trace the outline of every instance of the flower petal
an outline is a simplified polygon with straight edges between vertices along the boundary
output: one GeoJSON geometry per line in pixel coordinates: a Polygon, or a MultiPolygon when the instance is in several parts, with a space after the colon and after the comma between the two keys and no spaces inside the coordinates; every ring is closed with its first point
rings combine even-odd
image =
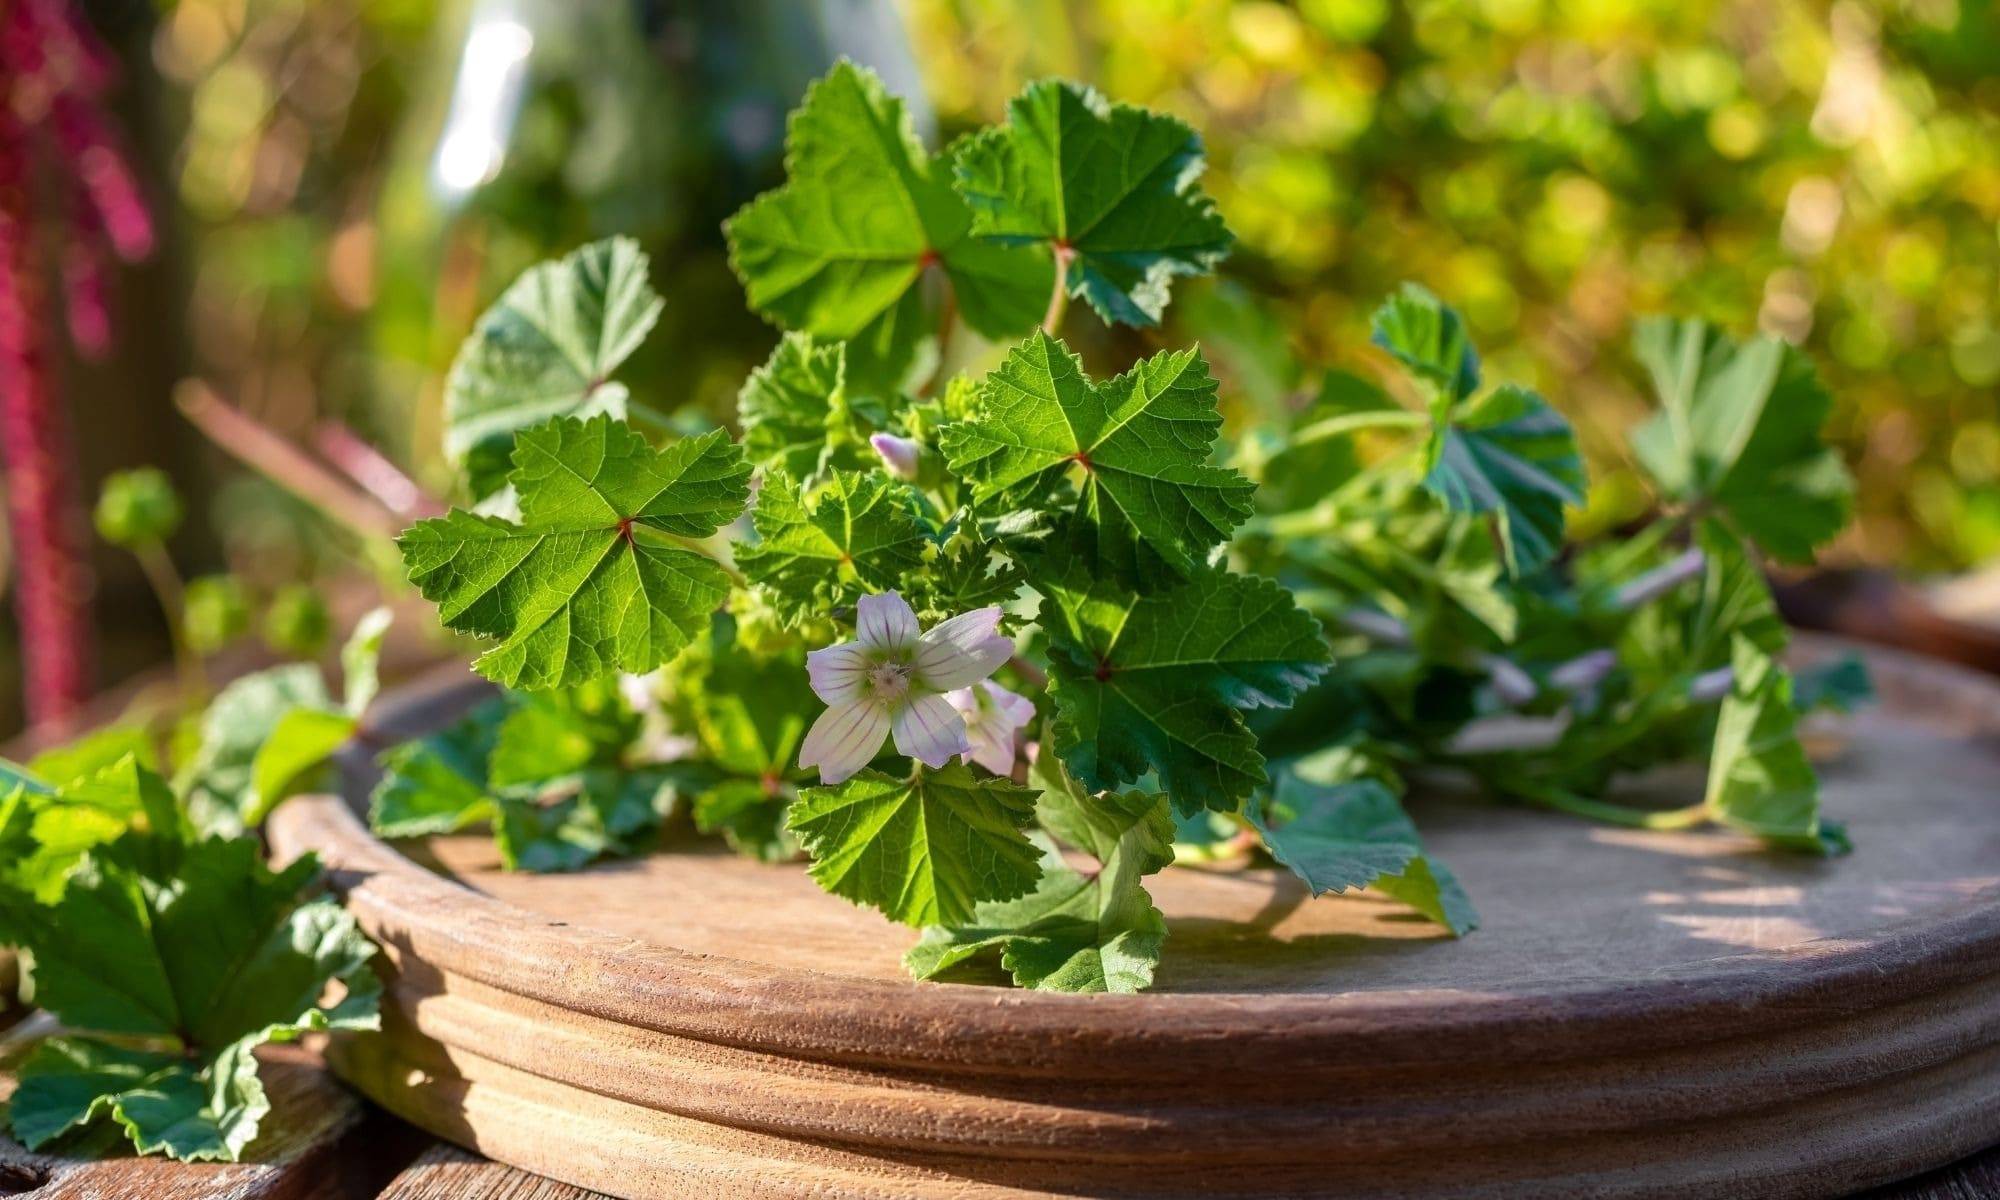
{"type": "Polygon", "coordinates": [[[894,742],[898,752],[917,759],[933,768],[942,767],[954,757],[969,751],[965,724],[955,709],[942,696],[926,694],[913,697],[896,711],[893,721],[894,742]]]}
{"type": "Polygon", "coordinates": [[[871,664],[869,656],[860,642],[847,642],[812,651],[807,656],[807,666],[813,692],[828,705],[839,705],[861,697],[864,693],[871,664]]]}
{"type": "Polygon", "coordinates": [[[1033,701],[989,680],[981,681],[980,687],[1010,727],[1017,730],[1033,720],[1036,710],[1033,701]]]}
{"type": "Polygon", "coordinates": [[[910,607],[897,592],[892,591],[874,595],[861,596],[857,604],[857,627],[860,644],[872,650],[906,650],[917,642],[919,629],[916,617],[910,607]]]}
{"type": "Polygon", "coordinates": [[[819,766],[821,783],[830,785],[845,781],[866,766],[878,754],[890,728],[890,716],[877,704],[864,700],[832,706],[816,720],[803,741],[798,762],[801,768],[819,766]]]}
{"type": "Polygon", "coordinates": [[[1013,641],[996,633],[1001,611],[998,607],[989,607],[952,617],[929,630],[918,641],[915,665],[918,680],[932,691],[945,692],[967,687],[987,677],[1014,653],[1013,641]]]}

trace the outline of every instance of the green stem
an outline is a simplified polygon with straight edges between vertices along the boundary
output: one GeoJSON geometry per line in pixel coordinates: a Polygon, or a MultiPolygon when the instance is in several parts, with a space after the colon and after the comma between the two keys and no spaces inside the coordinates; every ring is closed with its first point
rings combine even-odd
{"type": "Polygon", "coordinates": [[[191,702],[206,692],[206,679],[200,656],[194,652],[186,637],[183,581],[160,542],[149,542],[133,549],[145,577],[167,619],[171,649],[186,701],[191,702]]]}
{"type": "Polygon", "coordinates": [[[1392,409],[1343,414],[1326,418],[1307,426],[1287,438],[1286,448],[1291,449],[1321,441],[1343,436],[1359,430],[1371,428],[1420,428],[1429,424],[1429,417],[1424,414],[1400,409],[1392,409]]]}
{"type": "Polygon", "coordinates": [[[1054,263],[1054,282],[1048,306],[1041,324],[1042,332],[1055,336],[1065,313],[1069,294],[1067,286],[1067,269],[1074,256],[1074,250],[1059,241],[1052,246],[1054,263]]]}
{"type": "Polygon", "coordinates": [[[1585,798],[1559,789],[1536,789],[1516,793],[1540,806],[1608,824],[1657,831],[1685,830],[1707,823],[1710,815],[1705,804],[1699,803],[1682,808],[1667,810],[1647,810],[1585,798]]]}

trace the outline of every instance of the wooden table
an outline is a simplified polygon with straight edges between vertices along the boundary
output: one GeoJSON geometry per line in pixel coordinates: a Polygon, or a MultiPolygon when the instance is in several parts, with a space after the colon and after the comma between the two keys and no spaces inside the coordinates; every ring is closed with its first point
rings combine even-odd
{"type": "MultiPolygon", "coordinates": [[[[272,1136],[253,1148],[254,1163],[189,1166],[126,1157],[93,1163],[30,1153],[0,1136],[0,1196],[14,1200],[611,1200],[599,1194],[530,1174],[430,1138],[359,1101],[294,1048],[282,1048],[265,1074],[273,1101],[272,1136]]],[[[1853,1200],[2000,1200],[2000,1147],[1958,1165],[1853,1200]]]]}

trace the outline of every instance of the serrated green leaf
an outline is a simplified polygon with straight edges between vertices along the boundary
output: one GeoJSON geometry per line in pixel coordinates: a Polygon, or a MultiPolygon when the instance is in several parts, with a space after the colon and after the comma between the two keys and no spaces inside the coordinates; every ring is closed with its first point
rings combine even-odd
{"type": "Polygon", "coordinates": [[[187,831],[176,799],[163,780],[130,754],[118,761],[50,792],[37,792],[18,786],[0,798],[0,889],[12,889],[39,904],[53,903],[60,895],[67,877],[84,855],[134,832],[178,841],[187,831]]]}
{"type": "Polygon", "coordinates": [[[1702,321],[1653,318],[1639,322],[1634,333],[1634,351],[1649,372],[1662,410],[1632,434],[1632,445],[1641,464],[1671,497],[1684,503],[1713,502],[1730,522],[1775,558],[1794,563],[1811,562],[1816,548],[1843,529],[1852,511],[1853,481],[1837,454],[1820,440],[1832,403],[1804,352],[1770,337],[1740,343],[1702,321]]]}
{"type": "Polygon", "coordinates": [[[849,371],[880,386],[898,382],[920,341],[934,326],[919,288],[928,267],[935,262],[949,280],[958,311],[972,328],[989,337],[1019,336],[1039,321],[1054,278],[1046,250],[1006,246],[968,237],[973,214],[950,186],[945,165],[922,150],[901,101],[889,95],[873,72],[843,61],[810,88],[787,126],[786,184],[751,201],[725,224],[732,263],[754,309],[787,328],[850,342],[849,371]]]}
{"type": "Polygon", "coordinates": [[[646,845],[677,791],[674,780],[664,771],[649,769],[594,768],[569,779],[509,791],[500,797],[494,833],[505,869],[544,873],[577,870],[600,858],[630,855],[646,845]]]}
{"type": "Polygon", "coordinates": [[[1162,352],[1103,384],[1091,382],[1063,343],[1038,331],[980,383],[980,416],[945,427],[940,440],[951,469],[974,482],[975,503],[984,504],[1004,495],[1020,503],[1046,496],[1069,472],[1080,472],[1078,513],[1098,526],[1100,553],[1141,569],[1149,561],[1133,553],[1140,546],[1176,571],[1190,572],[1250,514],[1253,485],[1234,470],[1207,465],[1219,423],[1214,384],[1198,351],[1162,352]]]}
{"type": "Polygon", "coordinates": [[[1041,823],[1062,841],[1097,860],[1098,869],[1085,873],[1068,865],[1052,844],[1044,843],[1043,876],[1033,892],[1017,900],[981,903],[965,926],[932,926],[905,957],[905,966],[918,978],[928,979],[993,952],[1018,985],[1039,990],[1079,992],[1134,992],[1150,986],[1167,930],[1163,918],[1142,886],[1141,878],[1172,863],[1175,827],[1163,797],[1135,791],[1091,796],[1064,772],[1057,757],[1045,754],[1036,760],[1030,778],[1043,792],[1036,809],[1041,823]]]}
{"type": "Polygon", "coordinates": [[[979,901],[1011,899],[1025,894],[1039,877],[1039,852],[1021,830],[1033,816],[1034,792],[1004,779],[976,777],[960,762],[900,780],[869,769],[839,785],[803,789],[786,822],[813,859],[811,874],[826,890],[912,926],[968,921],[979,901]]]}
{"type": "Polygon", "coordinates": [[[752,519],[760,541],[737,550],[736,563],[747,578],[761,587],[775,608],[791,622],[823,617],[834,609],[854,604],[862,594],[893,590],[923,565],[926,539],[913,510],[908,486],[884,475],[835,472],[813,497],[803,499],[794,481],[775,469],[765,478],[752,519]]]}
{"type": "Polygon", "coordinates": [[[487,768],[487,782],[497,790],[563,778],[593,767],[616,767],[639,734],[641,721],[624,703],[615,680],[607,679],[536,693],[518,695],[497,728],[487,768]]]}
{"type": "Polygon", "coordinates": [[[1018,596],[1025,577],[1017,563],[997,559],[993,547],[975,535],[963,532],[932,553],[922,572],[906,580],[906,597],[925,624],[933,624],[957,614],[991,606],[1008,604],[1018,596]]]}
{"type": "Polygon", "coordinates": [[[378,835],[392,839],[453,833],[497,816],[497,805],[486,785],[488,767],[499,729],[513,705],[495,699],[440,732],[393,747],[380,758],[384,772],[371,797],[370,826],[378,835]]]}
{"type": "Polygon", "coordinates": [[[1479,917],[1452,872],[1426,856],[1416,830],[1395,794],[1376,778],[1356,778],[1334,784],[1316,783],[1290,772],[1283,775],[1269,801],[1249,805],[1250,815],[1272,856],[1306,883],[1315,896],[1370,887],[1404,903],[1461,936],[1477,927],[1479,917]]]}
{"type": "Polygon", "coordinates": [[[1847,850],[1845,835],[1820,819],[1817,779],[1796,734],[1797,715],[1790,678],[1776,660],[1746,637],[1738,635],[1732,643],[1732,689],[1718,716],[1704,803],[1717,822],[1786,848],[1829,854],[1847,850]]]}
{"type": "Polygon", "coordinates": [[[1178,118],[1110,102],[1094,90],[1057,80],[1033,84],[1008,105],[1008,121],[956,146],[952,166],[959,191],[973,210],[972,233],[1010,245],[1057,245],[1068,257],[1065,285],[1071,295],[1085,299],[1105,321],[1136,325],[1158,324],[1174,277],[1208,273],[1227,255],[1233,241],[1213,203],[1197,186],[1206,162],[1199,137],[1178,118]]]}
{"type": "Polygon", "coordinates": [[[807,333],[787,333],[766,362],[752,373],[738,394],[738,409],[746,457],[758,467],[779,469],[809,488],[835,469],[863,471],[880,469],[880,461],[867,440],[887,422],[879,405],[850,396],[846,384],[847,343],[817,341],[807,333]]]}
{"type": "Polygon", "coordinates": [[[1277,582],[1205,569],[1180,585],[1142,596],[1093,572],[1085,560],[1041,563],[1032,577],[1045,598],[1040,622],[1048,632],[1057,715],[1051,741],[1071,772],[1090,789],[1113,789],[1153,771],[1179,810],[1231,809],[1266,779],[1262,757],[1238,710],[1287,706],[1324,671],[1331,658],[1319,625],[1277,582]]]}
{"type": "Polygon", "coordinates": [[[107,725],[74,740],[38,753],[25,766],[24,771],[45,787],[59,787],[93,775],[129,756],[148,769],[159,770],[158,746],[151,730],[141,724],[120,724],[107,725]]]}
{"type": "Polygon", "coordinates": [[[627,390],[609,376],[636,350],[657,319],[664,303],[647,282],[647,258],[633,239],[621,237],[590,243],[562,258],[530,268],[481,316],[453,363],[445,385],[445,452],[468,469],[475,499],[499,487],[516,433],[556,417],[589,417],[604,413],[621,420],[626,416],[627,390]]]}
{"type": "Polygon", "coordinates": [[[106,1115],[119,1123],[140,1153],[162,1152],[182,1160],[237,1160],[270,1107],[256,1076],[255,1046],[315,1029],[375,1029],[379,984],[367,965],[374,951],[350,916],[329,899],[297,905],[299,890],[317,871],[309,857],[276,876],[262,867],[254,841],[207,841],[187,848],[172,878],[150,878],[111,860],[86,859],[60,903],[37,914],[27,945],[36,958],[38,1000],[78,1035],[45,1043],[23,1066],[9,1112],[14,1131],[31,1149],[106,1115]],[[115,1047],[91,1039],[92,1032],[136,1037],[146,1045],[115,1047]],[[346,998],[331,1008],[321,1003],[330,981],[343,982],[346,998]]]}
{"type": "Polygon", "coordinates": [[[522,432],[516,440],[512,484],[520,493],[522,520],[515,522],[458,511],[414,525],[398,540],[412,583],[438,607],[446,627],[500,641],[473,663],[482,674],[506,685],[530,690],[575,684],[618,672],[645,673],[678,655],[729,593],[728,575],[712,560],[654,537],[700,538],[711,535],[742,511],[750,469],[720,430],[655,450],[627,427],[604,416],[586,421],[562,419],[522,432]]]}
{"type": "Polygon", "coordinates": [[[1455,511],[1493,515],[1510,571],[1517,576],[1532,574],[1553,559],[1563,546],[1565,507],[1583,504],[1584,470],[1572,430],[1566,420],[1532,391],[1504,385],[1459,411],[1435,429],[1427,450],[1429,468],[1423,484],[1455,511]]]}
{"type": "Polygon", "coordinates": [[[1416,283],[1407,283],[1374,312],[1372,323],[1372,340],[1408,368],[1425,387],[1434,419],[1441,419],[1455,404],[1471,396],[1480,384],[1480,361],[1459,315],[1426,289],[1416,283]]]}

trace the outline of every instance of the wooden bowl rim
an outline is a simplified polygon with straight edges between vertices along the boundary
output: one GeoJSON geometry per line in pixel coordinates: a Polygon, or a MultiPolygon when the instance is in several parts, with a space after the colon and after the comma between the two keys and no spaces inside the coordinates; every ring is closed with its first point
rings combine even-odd
{"type": "MultiPolygon", "coordinates": [[[[1503,990],[1482,996],[1450,988],[1331,993],[1169,993],[1079,995],[848,976],[688,951],[552,921],[427,870],[372,834],[341,796],[300,797],[275,813],[268,830],[280,858],[317,851],[372,933],[413,948],[429,964],[491,986],[643,1028],[723,1043],[879,1062],[926,1062],[966,1056],[965,1038],[981,1041],[974,1057],[1046,1066],[1122,1051],[1172,1052],[1185,1070],[1211,1063],[1334,1063],[1427,1062],[1521,1052],[1524,1039],[1567,1056],[1688,1042],[1689,1018],[1713,1012],[1717,1038],[1743,1036],[1813,1018],[1833,1019],[2000,973],[2000,884],[1923,916],[1774,949],[1685,961],[1636,978],[1506,983],[1503,990]],[[536,961],[562,967],[541,972],[497,969],[536,961]]],[[[1801,636],[1797,640],[1810,656],[1852,650],[1867,660],[1885,704],[1912,711],[1916,696],[1974,723],[1968,737],[2000,737],[2000,683],[1954,665],[1839,639],[1801,636]]],[[[485,685],[455,666],[384,695],[370,725],[420,727],[411,720],[485,685]]]]}

